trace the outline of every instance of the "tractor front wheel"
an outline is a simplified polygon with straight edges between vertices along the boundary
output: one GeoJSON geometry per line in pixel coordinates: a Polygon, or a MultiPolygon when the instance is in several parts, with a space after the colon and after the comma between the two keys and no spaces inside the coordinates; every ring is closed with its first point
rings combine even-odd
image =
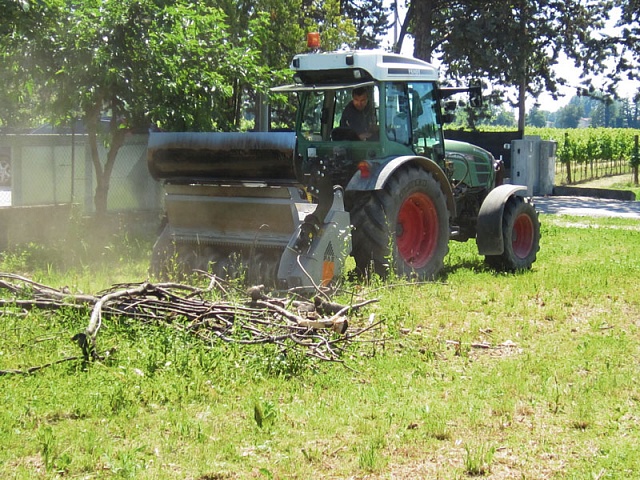
{"type": "Polygon", "coordinates": [[[431,279],[439,273],[443,266],[443,261],[448,251],[449,229],[449,216],[444,195],[439,184],[430,173],[416,166],[408,166],[400,169],[388,180],[384,189],[360,195],[350,211],[354,227],[352,253],[356,261],[357,270],[361,273],[376,272],[384,277],[391,268],[400,276],[414,276],[420,279],[431,279]]]}
{"type": "Polygon", "coordinates": [[[505,206],[502,223],[502,232],[504,247],[504,252],[500,255],[492,255],[484,257],[488,265],[498,270],[505,271],[514,271],[530,269],[535,260],[540,247],[540,225],[534,205],[527,199],[520,197],[512,197],[505,206]]]}

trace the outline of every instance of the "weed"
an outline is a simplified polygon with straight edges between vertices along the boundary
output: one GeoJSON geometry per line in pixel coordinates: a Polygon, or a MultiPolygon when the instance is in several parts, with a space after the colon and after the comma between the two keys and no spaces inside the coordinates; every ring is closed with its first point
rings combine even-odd
{"type": "Polygon", "coordinates": [[[38,431],[38,439],[40,443],[40,450],[46,470],[49,471],[53,466],[56,458],[58,446],[56,439],[53,433],[53,429],[49,426],[45,426],[38,431]]]}
{"type": "Polygon", "coordinates": [[[445,414],[437,411],[431,411],[431,409],[428,405],[424,408],[425,413],[423,418],[424,422],[424,428],[428,436],[442,441],[445,440],[449,440],[451,436],[447,423],[447,418],[445,414]]]}
{"type": "Polygon", "coordinates": [[[385,442],[383,437],[379,435],[375,435],[358,447],[358,464],[360,468],[368,472],[374,472],[383,466],[384,460],[381,455],[381,450],[385,447],[385,442]]]}
{"type": "MultiPolygon", "coordinates": [[[[305,352],[298,349],[292,348],[284,350],[279,346],[266,344],[261,347],[257,347],[253,353],[247,357],[257,374],[264,373],[270,376],[290,378],[296,376],[301,375],[312,368],[311,363],[305,352]]],[[[286,346],[288,341],[283,344],[286,346]]]]}
{"type": "Polygon", "coordinates": [[[105,458],[105,467],[121,478],[125,478],[136,479],[138,473],[145,468],[146,460],[142,458],[143,450],[140,446],[137,448],[121,450],[113,457],[106,455],[105,458]]]}
{"type": "Polygon", "coordinates": [[[495,447],[482,443],[474,446],[467,444],[465,446],[465,457],[464,461],[465,469],[465,473],[471,476],[482,476],[487,475],[491,471],[490,467],[495,453],[495,447]]]}
{"type": "Polygon", "coordinates": [[[262,429],[272,427],[278,416],[276,405],[272,401],[259,399],[254,402],[253,407],[253,417],[258,428],[262,429]]]}
{"type": "Polygon", "coordinates": [[[318,448],[312,447],[308,447],[306,448],[301,448],[301,451],[306,461],[310,463],[319,463],[322,459],[322,452],[317,449],[318,448]]]}
{"type": "Polygon", "coordinates": [[[576,402],[571,422],[572,427],[578,430],[584,430],[590,427],[593,421],[593,408],[588,394],[586,392],[579,396],[576,402]]]}

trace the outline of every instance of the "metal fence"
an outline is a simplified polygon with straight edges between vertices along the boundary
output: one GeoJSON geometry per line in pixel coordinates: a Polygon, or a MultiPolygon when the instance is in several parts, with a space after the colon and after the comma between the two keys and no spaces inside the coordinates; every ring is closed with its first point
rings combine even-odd
{"type": "MultiPolygon", "coordinates": [[[[88,143],[88,135],[0,135],[0,151],[5,159],[10,158],[10,179],[8,185],[0,186],[0,206],[25,206],[70,203],[77,204],[84,215],[96,212],[93,199],[96,185],[95,174],[88,143]]],[[[147,169],[146,156],[148,135],[129,135],[119,151],[111,178],[108,199],[108,212],[145,211],[157,211],[161,210],[162,186],[152,178],[147,169]]],[[[103,164],[108,151],[101,145],[98,151],[103,164]]]]}

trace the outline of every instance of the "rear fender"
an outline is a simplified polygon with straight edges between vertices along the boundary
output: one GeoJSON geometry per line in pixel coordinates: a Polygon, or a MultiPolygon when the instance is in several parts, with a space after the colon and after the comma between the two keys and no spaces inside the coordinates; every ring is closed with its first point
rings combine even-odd
{"type": "Polygon", "coordinates": [[[502,220],[505,206],[509,199],[515,195],[523,196],[522,194],[527,190],[526,186],[506,184],[497,187],[488,194],[481,206],[478,216],[476,229],[478,250],[480,255],[501,255],[504,251],[504,244],[502,226],[502,220]]]}
{"type": "Polygon", "coordinates": [[[346,188],[346,192],[380,190],[384,188],[385,184],[398,168],[409,163],[417,164],[432,175],[439,183],[446,198],[448,211],[453,218],[456,214],[456,207],[450,183],[442,169],[433,161],[424,157],[407,155],[393,158],[382,165],[382,169],[372,170],[368,178],[363,178],[360,171],[356,172],[349,182],[346,188]]]}

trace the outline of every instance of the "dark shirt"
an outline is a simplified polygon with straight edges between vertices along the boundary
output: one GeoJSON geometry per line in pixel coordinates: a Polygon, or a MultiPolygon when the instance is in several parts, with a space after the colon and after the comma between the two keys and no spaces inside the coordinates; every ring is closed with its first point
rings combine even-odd
{"type": "Polygon", "coordinates": [[[358,134],[369,133],[373,124],[374,126],[373,117],[368,106],[364,110],[360,111],[356,109],[351,101],[344,109],[340,122],[340,126],[352,129],[358,134]]]}

